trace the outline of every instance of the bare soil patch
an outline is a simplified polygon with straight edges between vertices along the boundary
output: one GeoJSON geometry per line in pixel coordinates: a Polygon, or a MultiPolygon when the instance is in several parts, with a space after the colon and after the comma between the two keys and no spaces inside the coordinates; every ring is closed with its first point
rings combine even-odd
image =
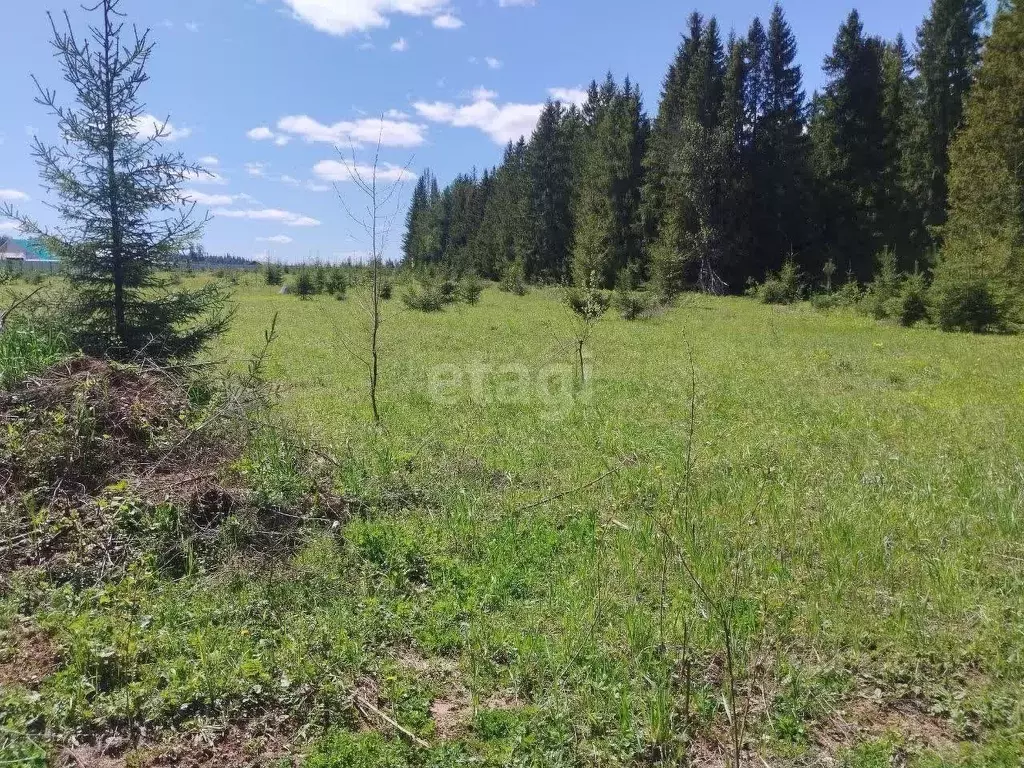
{"type": "Polygon", "coordinates": [[[60,656],[58,648],[48,635],[39,628],[28,622],[19,622],[5,632],[0,632],[0,687],[16,685],[35,690],[44,679],[53,674],[59,668],[60,656]]]}

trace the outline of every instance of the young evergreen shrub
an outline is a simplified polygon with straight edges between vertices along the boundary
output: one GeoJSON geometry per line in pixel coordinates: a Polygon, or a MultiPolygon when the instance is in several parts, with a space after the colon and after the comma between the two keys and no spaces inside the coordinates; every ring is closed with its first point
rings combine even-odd
{"type": "Polygon", "coordinates": [[[318,263],[312,268],[312,278],[315,284],[316,289],[316,293],[331,293],[331,270],[318,263]]]}
{"type": "Polygon", "coordinates": [[[614,306],[625,320],[635,320],[647,316],[652,308],[651,298],[646,293],[630,290],[616,290],[613,300],[614,306]]]}
{"type": "Polygon", "coordinates": [[[455,303],[459,298],[459,284],[450,278],[445,278],[427,285],[436,291],[440,297],[443,304],[455,303]]]}
{"type": "Polygon", "coordinates": [[[848,274],[847,280],[835,295],[838,306],[845,307],[856,307],[862,299],[863,293],[860,285],[852,274],[848,274]]]}
{"type": "Polygon", "coordinates": [[[478,303],[484,287],[482,282],[473,275],[471,275],[462,279],[457,286],[458,298],[468,304],[473,305],[478,303]]]}
{"type": "Polygon", "coordinates": [[[521,297],[527,293],[527,287],[525,277],[525,271],[522,262],[517,260],[507,266],[502,276],[500,286],[501,290],[521,297]]]}
{"type": "Polygon", "coordinates": [[[345,296],[348,288],[348,282],[344,271],[339,267],[329,268],[325,277],[324,293],[325,292],[342,300],[345,296]]]}
{"type": "Polygon", "coordinates": [[[283,272],[280,265],[272,262],[268,262],[265,267],[264,272],[264,279],[266,284],[270,286],[280,286],[283,281],[283,272]]]}
{"type": "Polygon", "coordinates": [[[898,300],[899,318],[901,324],[906,327],[910,327],[919,322],[927,320],[929,315],[928,308],[928,287],[923,275],[919,273],[915,273],[907,278],[904,283],[898,300]]]}
{"type": "Polygon", "coordinates": [[[835,309],[840,306],[839,295],[836,293],[828,292],[815,294],[811,296],[810,301],[811,305],[816,309],[822,311],[829,311],[835,309]]]}
{"type": "Polygon", "coordinates": [[[898,270],[896,256],[892,250],[887,248],[880,253],[878,257],[879,266],[874,279],[868,286],[862,305],[865,311],[877,319],[889,318],[900,315],[900,302],[902,278],[898,270]]]}
{"type": "Polygon", "coordinates": [[[437,312],[442,310],[446,303],[441,292],[436,285],[426,285],[418,287],[412,286],[402,294],[402,300],[406,307],[413,310],[424,312],[437,312]]]}
{"type": "Polygon", "coordinates": [[[381,300],[388,301],[393,297],[393,284],[389,279],[381,278],[378,283],[378,293],[381,300]]]}
{"type": "Polygon", "coordinates": [[[601,317],[610,306],[611,298],[607,292],[591,287],[571,287],[565,291],[565,303],[575,314],[583,318],[592,320],[601,317]]]}
{"type": "Polygon", "coordinates": [[[954,284],[948,284],[937,294],[935,306],[936,319],[941,329],[947,331],[961,330],[977,333],[1003,329],[1005,325],[1005,314],[987,282],[982,279],[954,284]]]}
{"type": "Polygon", "coordinates": [[[318,291],[318,287],[312,273],[307,269],[300,269],[296,275],[293,285],[293,292],[302,300],[306,300],[315,295],[318,291]]]}
{"type": "Polygon", "coordinates": [[[757,297],[762,303],[784,305],[795,303],[800,300],[803,294],[803,287],[799,271],[794,261],[790,259],[786,261],[777,275],[770,274],[765,281],[757,290],[757,297]]]}

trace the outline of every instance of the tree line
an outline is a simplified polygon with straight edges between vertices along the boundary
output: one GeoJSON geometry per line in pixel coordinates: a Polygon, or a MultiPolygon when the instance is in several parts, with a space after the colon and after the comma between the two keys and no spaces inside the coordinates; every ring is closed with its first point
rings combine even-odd
{"type": "MultiPolygon", "coordinates": [[[[1017,46],[1022,11],[1012,2],[1002,2],[987,44],[985,0],[934,0],[912,48],[901,36],[892,41],[868,34],[856,9],[843,22],[823,66],[827,83],[808,99],[797,59],[797,40],[779,4],[765,23],[756,18],[745,35],[723,35],[716,20],[693,12],[665,78],[655,116],[646,115],[640,88],[629,79],[592,82],[581,107],[548,101],[530,138],[509,143],[497,168],[460,175],[443,189],[429,169],[419,178],[408,213],[403,262],[414,268],[441,268],[496,279],[513,272],[532,282],[592,282],[603,288],[649,281],[666,297],[688,288],[737,293],[792,262],[807,275],[820,275],[826,264],[860,283],[872,279],[880,252],[894,253],[901,271],[946,274],[945,262],[963,261],[961,227],[955,219],[972,184],[995,189],[992,174],[959,176],[965,166],[995,164],[1004,183],[1001,243],[1018,254],[1021,226],[1020,200],[1022,163],[1009,156],[1021,147],[1014,118],[1024,107],[1019,84],[1023,48],[1017,46]],[[981,114],[965,121],[965,109],[996,111],[1001,100],[1004,116],[981,114]],[[995,88],[1000,95],[971,97],[974,88],[995,88]]],[[[980,241],[972,245],[974,261],[986,261],[980,241]]]]}

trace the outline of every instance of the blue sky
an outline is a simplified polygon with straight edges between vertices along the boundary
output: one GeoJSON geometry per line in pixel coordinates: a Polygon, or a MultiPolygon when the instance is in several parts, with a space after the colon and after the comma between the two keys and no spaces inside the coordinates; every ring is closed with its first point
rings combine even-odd
{"type": "MultiPolygon", "coordinates": [[[[460,171],[495,165],[506,140],[531,129],[542,102],[551,95],[575,99],[586,83],[610,69],[620,78],[627,73],[642,87],[648,111],[654,113],[663,76],[691,10],[717,15],[724,30],[745,31],[754,15],[768,16],[771,0],[675,2],[661,0],[373,0],[124,0],[123,9],[139,27],[151,27],[157,43],[144,96],[148,111],[173,126],[171,147],[205,163],[217,177],[188,187],[215,216],[204,241],[208,249],[252,258],[268,253],[281,260],[358,258],[367,245],[335,194],[334,183],[353,209],[360,203],[333,148],[355,144],[358,163],[366,162],[385,115],[382,158],[387,176],[396,176],[406,164],[414,175],[429,166],[444,182],[460,171]]],[[[32,133],[53,140],[53,120],[35,103],[31,74],[63,96],[68,94],[51,53],[46,9],[61,12],[63,5],[40,1],[1,0],[4,6],[4,71],[0,117],[0,199],[13,201],[27,212],[52,224],[28,149],[32,133]]],[[[821,63],[852,4],[830,0],[789,0],[783,6],[797,35],[808,94],[822,82],[821,63]]],[[[892,38],[901,31],[912,41],[929,0],[862,0],[858,4],[868,32],[892,38]]],[[[388,254],[397,256],[411,177],[406,184],[388,254]]],[[[86,17],[76,4],[69,3],[76,27],[86,17]]],[[[0,221],[0,230],[11,235],[10,223],[0,221]]]]}

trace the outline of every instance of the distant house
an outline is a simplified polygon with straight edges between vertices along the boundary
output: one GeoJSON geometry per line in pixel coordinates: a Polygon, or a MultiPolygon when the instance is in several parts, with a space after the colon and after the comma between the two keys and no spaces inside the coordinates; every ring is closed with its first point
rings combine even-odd
{"type": "Polygon", "coordinates": [[[9,238],[5,241],[0,241],[0,258],[7,261],[16,261],[24,263],[56,264],[59,260],[37,240],[9,238]]]}

